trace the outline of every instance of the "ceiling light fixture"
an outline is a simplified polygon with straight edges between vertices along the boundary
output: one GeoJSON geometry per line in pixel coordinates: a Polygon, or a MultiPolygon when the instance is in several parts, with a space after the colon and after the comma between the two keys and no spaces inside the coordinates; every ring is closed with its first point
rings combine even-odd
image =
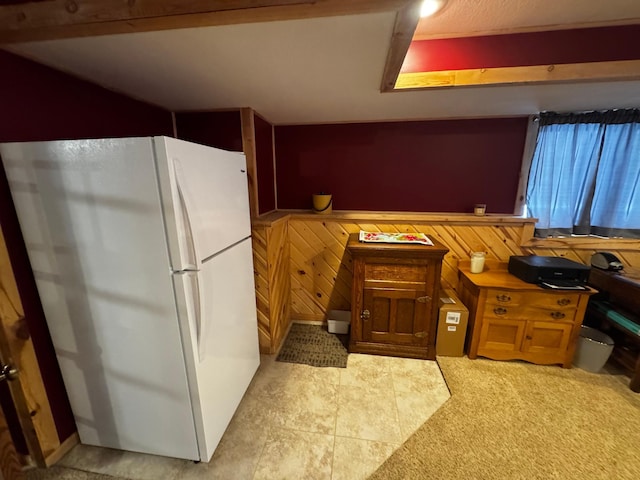
{"type": "Polygon", "coordinates": [[[446,2],[446,0],[424,0],[421,8],[420,17],[422,18],[430,16],[436,13],[442,9],[446,2]]]}

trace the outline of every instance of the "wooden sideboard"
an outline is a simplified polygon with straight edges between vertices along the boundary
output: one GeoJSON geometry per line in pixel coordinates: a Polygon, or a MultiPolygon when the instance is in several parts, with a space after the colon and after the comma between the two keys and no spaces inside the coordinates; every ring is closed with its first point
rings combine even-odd
{"type": "Polygon", "coordinates": [[[565,368],[571,367],[577,340],[589,298],[595,291],[591,289],[585,291],[544,289],[534,284],[524,282],[509,273],[505,262],[478,274],[471,274],[467,268],[460,267],[458,293],[460,298],[470,311],[467,348],[469,358],[474,359],[479,356],[500,360],[518,359],[538,364],[560,364],[565,368]]]}
{"type": "Polygon", "coordinates": [[[363,243],[358,241],[358,234],[351,234],[346,248],[353,258],[353,273],[351,315],[351,330],[349,351],[355,353],[365,353],[418,358],[435,359],[435,336],[442,260],[448,249],[435,241],[433,246],[406,244],[363,243]]]}

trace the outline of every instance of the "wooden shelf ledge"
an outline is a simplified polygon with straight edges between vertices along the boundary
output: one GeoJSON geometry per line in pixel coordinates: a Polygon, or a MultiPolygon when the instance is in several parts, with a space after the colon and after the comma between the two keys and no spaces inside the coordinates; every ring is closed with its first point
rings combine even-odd
{"type": "Polygon", "coordinates": [[[511,225],[515,226],[534,225],[537,219],[503,214],[490,214],[479,216],[467,213],[409,212],[387,212],[335,210],[330,214],[316,214],[309,210],[278,210],[261,216],[252,221],[253,226],[268,226],[286,220],[325,221],[339,221],[362,222],[380,224],[395,223],[399,222],[421,224],[479,225],[484,226],[493,225],[511,225]]]}

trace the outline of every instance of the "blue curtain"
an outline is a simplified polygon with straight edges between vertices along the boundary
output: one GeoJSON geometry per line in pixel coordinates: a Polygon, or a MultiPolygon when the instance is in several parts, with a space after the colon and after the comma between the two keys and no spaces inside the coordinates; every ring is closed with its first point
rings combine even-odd
{"type": "Polygon", "coordinates": [[[607,237],[616,236],[640,238],[640,110],[616,110],[605,112],[593,112],[582,114],[563,114],[547,113],[541,114],[538,137],[529,175],[527,195],[527,207],[531,216],[538,218],[536,226],[536,236],[598,235],[607,237]]]}

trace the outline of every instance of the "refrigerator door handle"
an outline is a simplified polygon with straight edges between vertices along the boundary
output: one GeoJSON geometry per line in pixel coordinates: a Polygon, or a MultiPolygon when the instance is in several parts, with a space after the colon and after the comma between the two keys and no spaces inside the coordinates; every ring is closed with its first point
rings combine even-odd
{"type": "Polygon", "coordinates": [[[196,270],[200,270],[201,266],[198,244],[193,226],[193,222],[190,215],[190,211],[194,211],[193,203],[190,199],[188,190],[183,187],[183,175],[177,158],[174,162],[174,169],[179,198],[180,198],[182,212],[185,223],[185,227],[191,242],[191,251],[193,255],[193,264],[196,270]]]}
{"type": "Polygon", "coordinates": [[[180,297],[186,301],[186,311],[187,327],[192,333],[188,336],[196,341],[192,347],[194,351],[197,350],[198,358],[202,361],[206,354],[204,343],[203,319],[205,318],[203,293],[198,272],[187,271],[175,274],[174,283],[176,290],[180,297]]]}

